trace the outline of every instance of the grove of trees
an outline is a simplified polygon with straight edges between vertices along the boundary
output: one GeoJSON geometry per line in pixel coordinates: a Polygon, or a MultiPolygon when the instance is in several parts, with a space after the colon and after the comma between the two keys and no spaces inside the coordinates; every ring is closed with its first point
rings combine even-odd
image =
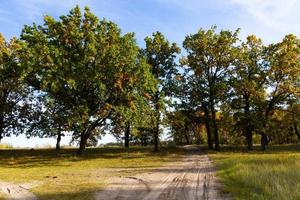
{"type": "Polygon", "coordinates": [[[214,26],[207,30],[201,29],[196,33],[187,35],[183,42],[181,50],[178,44],[169,42],[161,32],[156,32],[145,38],[145,44],[142,49],[137,44],[134,33],[123,34],[117,24],[105,19],[101,20],[86,7],[82,13],[78,6],[56,20],[50,16],[45,16],[43,25],[33,24],[24,26],[20,37],[6,41],[0,33],[0,139],[13,135],[24,134],[29,138],[36,136],[43,138],[48,137],[58,138],[56,147],[59,151],[61,138],[68,134],[72,135],[72,141],[79,145],[78,154],[82,154],[88,145],[97,145],[97,140],[106,134],[112,134],[128,148],[130,144],[153,145],[155,150],[159,150],[160,139],[163,135],[176,144],[207,144],[210,149],[220,150],[222,144],[237,145],[246,145],[248,150],[253,150],[253,144],[260,143],[262,150],[266,150],[267,145],[300,142],[300,39],[294,35],[286,35],[280,42],[266,45],[256,35],[249,35],[244,42],[239,37],[239,31],[219,30],[214,26]]]}

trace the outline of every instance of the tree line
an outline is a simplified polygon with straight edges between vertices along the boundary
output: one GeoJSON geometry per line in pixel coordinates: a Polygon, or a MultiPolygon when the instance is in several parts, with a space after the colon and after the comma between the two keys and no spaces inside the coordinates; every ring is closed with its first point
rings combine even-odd
{"type": "Polygon", "coordinates": [[[172,43],[159,31],[145,38],[145,48],[140,48],[137,44],[134,33],[123,34],[117,24],[105,19],[101,20],[86,7],[82,13],[78,6],[58,19],[45,15],[43,25],[25,25],[19,38],[14,37],[7,42],[0,33],[0,140],[13,134],[24,134],[28,137],[57,137],[56,149],[60,149],[60,140],[67,133],[72,134],[72,141],[79,144],[78,154],[82,154],[87,146],[96,145],[99,138],[106,134],[112,134],[128,148],[130,143],[145,145],[152,144],[157,152],[162,132],[168,132],[168,136],[177,144],[206,143],[210,149],[220,150],[220,144],[246,144],[248,150],[252,150],[254,142],[259,136],[262,150],[270,143],[290,143],[299,140],[300,106],[299,98],[300,92],[300,39],[291,34],[285,36],[282,41],[265,46],[262,40],[253,35],[247,37],[245,42],[239,38],[239,31],[221,30],[214,26],[207,30],[201,29],[196,33],[187,36],[183,42],[184,56],[181,55],[181,49],[176,43],[172,43]]]}

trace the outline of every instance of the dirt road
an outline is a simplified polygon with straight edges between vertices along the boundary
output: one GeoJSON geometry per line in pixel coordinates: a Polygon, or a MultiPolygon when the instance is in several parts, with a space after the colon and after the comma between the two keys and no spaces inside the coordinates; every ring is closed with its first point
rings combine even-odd
{"type": "Polygon", "coordinates": [[[29,184],[17,184],[5,182],[0,182],[0,191],[1,191],[5,194],[6,194],[8,200],[37,200],[37,197],[29,191],[30,189],[31,188],[36,186],[36,182],[34,185],[33,183],[29,184]]]}
{"type": "Polygon", "coordinates": [[[108,185],[105,190],[100,191],[95,194],[95,199],[98,200],[176,200],[219,200],[231,199],[220,195],[219,190],[220,188],[216,181],[214,174],[215,170],[207,155],[201,153],[201,151],[196,147],[188,147],[186,156],[181,161],[173,162],[167,166],[156,169],[148,173],[144,173],[129,177],[125,177],[111,178],[107,183],[108,185]]]}

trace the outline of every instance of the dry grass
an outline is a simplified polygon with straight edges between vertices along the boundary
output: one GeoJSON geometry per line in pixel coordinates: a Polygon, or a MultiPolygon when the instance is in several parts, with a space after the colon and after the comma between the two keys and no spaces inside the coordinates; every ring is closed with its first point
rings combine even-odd
{"type": "Polygon", "coordinates": [[[22,182],[37,182],[40,184],[31,191],[38,196],[42,200],[54,199],[61,200],[92,199],[94,192],[100,189],[104,186],[104,181],[107,177],[136,173],[148,170],[155,167],[161,166],[170,161],[175,160],[184,152],[180,149],[164,149],[158,153],[154,153],[151,148],[134,148],[126,150],[122,148],[106,148],[88,149],[84,156],[80,157],[76,156],[76,149],[63,149],[59,154],[54,150],[49,149],[33,150],[0,150],[0,176],[2,181],[22,182]]]}
{"type": "Polygon", "coordinates": [[[5,143],[0,143],[0,150],[3,149],[13,149],[12,145],[5,143]]]}
{"type": "Polygon", "coordinates": [[[232,149],[216,153],[217,152],[210,152],[209,155],[215,162],[219,170],[218,174],[224,185],[224,192],[230,192],[235,199],[264,200],[300,200],[300,145],[291,145],[289,146],[273,146],[266,152],[254,151],[250,153],[243,152],[232,149]]]}

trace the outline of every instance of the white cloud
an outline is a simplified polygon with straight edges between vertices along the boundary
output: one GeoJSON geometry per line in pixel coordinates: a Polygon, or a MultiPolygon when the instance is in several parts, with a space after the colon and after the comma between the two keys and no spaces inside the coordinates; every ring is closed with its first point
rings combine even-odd
{"type": "MultiPolygon", "coordinates": [[[[184,13],[187,16],[194,20],[199,20],[198,24],[201,23],[200,19],[204,20],[212,25],[216,23],[220,28],[231,29],[241,28],[241,36],[244,37],[250,34],[255,34],[263,38],[266,43],[274,42],[279,40],[286,34],[292,33],[300,36],[300,25],[298,25],[300,20],[300,0],[213,0],[209,1],[193,0],[155,0],[156,2],[171,6],[176,8],[178,12],[184,13]]],[[[189,22],[193,25],[197,23],[194,22],[189,22]]]]}
{"type": "Polygon", "coordinates": [[[186,34],[192,33],[201,27],[206,28],[216,24],[220,28],[233,30],[237,28],[241,28],[241,35],[244,39],[245,35],[255,34],[263,38],[266,43],[277,41],[281,39],[285,34],[292,33],[300,36],[300,25],[298,25],[300,20],[300,0],[212,0],[208,1],[200,0],[151,0],[146,3],[142,1],[134,0],[114,0],[114,4],[109,0],[100,0],[102,1],[91,0],[11,0],[10,4],[14,8],[14,12],[8,12],[7,6],[0,7],[0,21],[5,22],[10,25],[13,23],[16,30],[21,28],[23,24],[29,24],[34,21],[40,23],[43,15],[48,14],[56,16],[67,13],[66,12],[77,4],[81,6],[89,5],[93,11],[101,18],[105,16],[123,25],[124,29],[128,31],[136,31],[138,36],[143,37],[144,32],[148,34],[153,30],[158,29],[167,34],[170,39],[179,42],[183,39],[186,34]],[[153,12],[139,10],[139,5],[148,4],[154,5],[148,9],[154,9],[153,12]],[[155,8],[165,8],[167,13],[157,13],[155,8]],[[137,6],[128,6],[133,3],[137,6]]]}
{"type": "MultiPolygon", "coordinates": [[[[244,23],[251,22],[255,26],[262,28],[264,27],[264,31],[269,34],[267,37],[275,38],[275,35],[281,35],[289,33],[300,34],[300,26],[298,25],[300,18],[300,0],[230,0],[230,4],[236,6],[240,9],[240,15],[244,20],[246,15],[248,15],[248,20],[244,23]]],[[[250,27],[253,28],[255,31],[255,27],[250,27]]]]}

